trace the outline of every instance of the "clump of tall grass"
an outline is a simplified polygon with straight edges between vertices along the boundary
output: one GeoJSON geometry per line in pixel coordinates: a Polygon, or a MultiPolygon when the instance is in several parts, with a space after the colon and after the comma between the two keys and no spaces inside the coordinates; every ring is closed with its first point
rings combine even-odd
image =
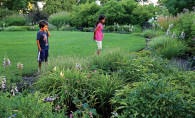
{"type": "Polygon", "coordinates": [[[101,53],[99,54],[101,55],[93,55],[89,58],[91,58],[90,61],[91,65],[96,65],[97,67],[98,68],[102,69],[106,71],[110,70],[112,71],[116,71],[117,69],[117,62],[119,62],[123,60],[127,57],[127,51],[126,53],[121,50],[120,48],[115,48],[117,49],[106,49],[101,53]]]}
{"type": "Polygon", "coordinates": [[[158,18],[157,21],[158,23],[163,29],[164,30],[166,31],[169,27],[170,24],[173,24],[175,27],[179,21],[178,17],[174,16],[172,16],[164,17],[162,16],[158,18]]]}
{"type": "Polygon", "coordinates": [[[88,67],[90,64],[87,58],[85,59],[81,57],[77,56],[68,57],[66,56],[59,55],[56,57],[50,56],[48,61],[48,65],[47,66],[43,66],[42,71],[44,72],[48,70],[52,70],[53,68],[57,67],[62,70],[62,69],[66,70],[71,69],[74,67],[75,67],[76,64],[74,63],[80,64],[83,69],[89,68],[88,67]]]}
{"type": "Polygon", "coordinates": [[[151,40],[148,44],[149,47],[155,49],[156,49],[157,53],[161,55],[166,58],[170,59],[174,57],[180,56],[184,54],[186,50],[186,43],[182,41],[180,41],[175,38],[173,38],[169,36],[159,36],[161,37],[157,37],[151,40]]]}
{"type": "Polygon", "coordinates": [[[172,40],[172,38],[167,36],[158,36],[160,37],[156,37],[149,42],[148,41],[148,46],[151,48],[155,48],[155,49],[159,47],[159,46],[163,46],[166,42],[167,43],[168,40],[172,40]]]}
{"type": "Polygon", "coordinates": [[[180,41],[176,40],[178,39],[174,39],[172,40],[168,40],[167,43],[158,49],[157,52],[158,53],[164,57],[169,59],[180,56],[185,54],[186,48],[186,44],[184,42],[180,41]]]}
{"type": "Polygon", "coordinates": [[[150,29],[146,29],[148,30],[144,30],[141,35],[145,38],[149,38],[150,36],[154,34],[154,31],[150,29]]]}

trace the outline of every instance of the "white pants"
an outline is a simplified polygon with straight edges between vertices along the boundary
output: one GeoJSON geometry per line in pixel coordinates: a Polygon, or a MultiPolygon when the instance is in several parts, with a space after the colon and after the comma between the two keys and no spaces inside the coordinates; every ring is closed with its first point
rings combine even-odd
{"type": "Polygon", "coordinates": [[[97,41],[96,39],[97,47],[98,45],[98,50],[101,50],[102,48],[102,41],[97,41]]]}

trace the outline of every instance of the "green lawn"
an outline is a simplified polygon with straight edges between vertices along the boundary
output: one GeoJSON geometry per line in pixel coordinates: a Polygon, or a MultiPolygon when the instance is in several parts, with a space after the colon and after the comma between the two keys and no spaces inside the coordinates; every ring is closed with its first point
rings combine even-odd
{"type": "MultiPolygon", "coordinates": [[[[36,72],[38,67],[37,56],[38,49],[37,46],[36,41],[36,37],[37,31],[30,31],[26,32],[0,32],[0,62],[2,63],[0,67],[0,75],[5,75],[5,73],[3,65],[3,61],[5,54],[7,54],[11,62],[11,64],[10,71],[12,75],[17,74],[17,63],[20,62],[24,64],[23,74],[28,75],[36,72]]],[[[50,31],[51,37],[49,37],[49,52],[50,56],[53,55],[54,57],[60,54],[61,55],[69,55],[67,56],[76,55],[81,55],[79,56],[85,57],[89,55],[94,53],[97,49],[97,47],[96,42],[93,42],[92,39],[93,33],[85,32],[76,32],[54,31],[50,31]]],[[[135,51],[139,50],[145,47],[145,39],[141,37],[128,34],[104,33],[103,46],[103,50],[107,49],[105,48],[119,47],[124,50],[135,51]]]]}

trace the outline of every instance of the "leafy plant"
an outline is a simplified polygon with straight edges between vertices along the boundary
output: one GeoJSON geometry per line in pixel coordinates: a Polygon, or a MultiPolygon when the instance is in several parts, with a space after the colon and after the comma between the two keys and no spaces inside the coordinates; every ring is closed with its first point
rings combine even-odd
{"type": "Polygon", "coordinates": [[[48,18],[49,23],[54,25],[58,27],[59,28],[60,28],[64,25],[62,24],[69,24],[70,22],[69,21],[69,17],[68,12],[62,11],[61,12],[55,13],[49,16],[49,20],[48,18]]]}
{"type": "Polygon", "coordinates": [[[52,109],[55,109],[51,106],[53,105],[52,101],[51,103],[48,102],[46,103],[45,104],[43,98],[47,95],[41,94],[38,92],[34,93],[36,94],[28,94],[28,95],[24,97],[20,94],[16,96],[9,95],[11,94],[9,93],[4,93],[0,95],[0,101],[1,99],[0,106],[1,104],[0,115],[2,117],[15,117],[13,116],[22,117],[49,117],[47,116],[56,117],[54,116],[63,117],[67,117],[65,116],[66,110],[66,106],[63,107],[63,109],[60,109],[57,111],[52,112],[52,109]]]}
{"type": "Polygon", "coordinates": [[[6,25],[6,27],[9,26],[20,26],[25,25],[25,16],[21,15],[17,14],[19,15],[15,15],[7,16],[6,17],[2,19],[4,21],[6,25]]]}
{"type": "Polygon", "coordinates": [[[125,86],[124,89],[116,91],[115,97],[111,98],[111,103],[115,106],[116,110],[114,111],[118,113],[117,117],[148,117],[150,116],[155,117],[168,117],[166,116],[173,117],[184,117],[188,116],[189,117],[193,117],[195,114],[193,106],[194,102],[193,102],[189,100],[183,100],[184,96],[180,96],[178,95],[178,91],[172,89],[170,84],[168,81],[167,83],[165,79],[159,79],[161,80],[154,81],[152,80],[148,82],[142,82],[134,83],[131,85],[125,86]]]}

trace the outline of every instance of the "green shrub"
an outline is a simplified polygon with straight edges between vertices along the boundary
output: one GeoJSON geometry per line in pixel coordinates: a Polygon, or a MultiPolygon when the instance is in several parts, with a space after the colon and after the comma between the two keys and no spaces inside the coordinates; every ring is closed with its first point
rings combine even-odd
{"type": "Polygon", "coordinates": [[[104,31],[109,31],[110,32],[114,31],[114,27],[112,26],[106,26],[104,29],[104,31]]]}
{"type": "Polygon", "coordinates": [[[89,28],[83,28],[83,32],[89,32],[89,28]]]}
{"type": "Polygon", "coordinates": [[[136,31],[133,32],[140,33],[142,32],[142,27],[139,25],[134,25],[133,27],[135,28],[132,28],[136,31]]]}
{"type": "MultiPolygon", "coordinates": [[[[71,26],[78,26],[76,27],[86,26],[86,27],[90,26],[94,27],[95,23],[94,21],[90,20],[90,18],[92,18],[96,12],[100,10],[101,7],[94,2],[90,3],[87,3],[73,6],[73,10],[70,13],[70,18],[71,26]],[[90,24],[92,25],[89,25],[90,24]]],[[[97,22],[97,18],[98,18],[97,16],[96,20],[97,22]]]]}
{"type": "Polygon", "coordinates": [[[193,117],[195,116],[194,107],[194,102],[190,100],[183,100],[183,95],[179,94],[179,92],[171,87],[171,84],[165,79],[160,79],[156,81],[150,80],[152,81],[144,82],[133,83],[135,84],[125,86],[123,90],[118,90],[115,95],[116,96],[111,99],[111,102],[114,106],[116,109],[115,113],[119,113],[117,117],[169,117],[193,117]]]}
{"type": "MultiPolygon", "coordinates": [[[[57,31],[58,30],[57,26],[54,25],[49,23],[48,26],[48,30],[51,31],[57,31]]],[[[37,27],[37,29],[38,29],[38,28],[37,27]]],[[[39,29],[40,29],[40,28],[39,27],[39,29]]]]}
{"type": "MultiPolygon", "coordinates": [[[[59,109],[63,113],[61,113],[57,111],[52,113],[52,108],[53,110],[55,109],[52,102],[50,104],[49,102],[45,103],[44,102],[43,98],[47,96],[39,93],[32,94],[28,94],[28,95],[24,97],[18,93],[18,95],[14,96],[13,96],[9,93],[1,93],[0,98],[0,107],[1,105],[0,113],[0,117],[13,117],[14,115],[17,117],[49,117],[47,116],[54,117],[56,116],[61,117],[66,117],[64,112],[66,108],[66,106],[63,106],[63,109],[59,109]]],[[[57,107],[56,105],[55,107],[57,107]]]]}
{"type": "Polygon", "coordinates": [[[77,31],[76,27],[70,27],[69,29],[72,31],[77,31]]]}
{"type": "Polygon", "coordinates": [[[6,9],[2,8],[0,8],[0,19],[2,19],[6,17],[6,16],[10,16],[11,15],[16,14],[16,12],[6,9]]]}
{"type": "MultiPolygon", "coordinates": [[[[4,29],[6,31],[28,31],[25,27],[19,26],[10,26],[4,29]]],[[[29,28],[30,28],[30,27],[29,26],[29,28]]]]}
{"type": "Polygon", "coordinates": [[[20,26],[25,25],[25,19],[26,21],[25,16],[21,15],[12,15],[10,16],[6,16],[6,17],[2,19],[5,23],[6,26],[20,26]]]}
{"type": "Polygon", "coordinates": [[[68,12],[62,11],[61,12],[55,13],[49,16],[49,20],[48,18],[50,24],[52,24],[58,27],[59,28],[60,28],[65,24],[69,24],[69,17],[68,12]]]}
{"type": "Polygon", "coordinates": [[[89,32],[94,32],[94,28],[93,27],[89,27],[89,32]]]}

